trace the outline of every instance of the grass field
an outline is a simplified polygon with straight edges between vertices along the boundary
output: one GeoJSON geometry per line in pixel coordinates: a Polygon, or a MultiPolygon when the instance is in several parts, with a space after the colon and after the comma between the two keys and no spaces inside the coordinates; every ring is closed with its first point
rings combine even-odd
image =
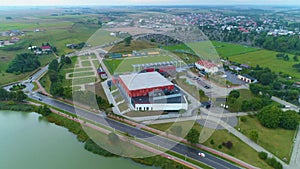
{"type": "Polygon", "coordinates": [[[181,59],[186,61],[186,63],[193,63],[201,58],[203,59],[212,60],[218,61],[221,58],[223,58],[235,55],[240,54],[251,52],[259,50],[260,49],[245,46],[241,45],[228,43],[213,41],[205,41],[203,42],[199,42],[183,44],[171,46],[164,46],[163,49],[172,51],[174,52],[179,51],[183,51],[194,54],[197,54],[197,56],[189,55],[177,53],[181,58],[181,59]]]}
{"type": "Polygon", "coordinates": [[[109,51],[109,52],[120,53],[132,53],[133,50],[138,51],[145,49],[156,48],[157,48],[157,45],[153,43],[150,43],[146,41],[131,41],[131,44],[129,46],[125,46],[125,43],[123,42],[116,45],[112,47],[109,51]]]}
{"type": "Polygon", "coordinates": [[[271,152],[275,155],[281,159],[286,158],[289,162],[290,158],[290,152],[292,147],[291,146],[293,143],[295,133],[296,132],[292,130],[278,129],[270,129],[263,127],[255,117],[251,117],[247,116],[249,117],[245,117],[247,121],[243,122],[242,123],[239,119],[239,125],[235,128],[241,128],[242,133],[246,135],[247,136],[249,136],[250,131],[254,130],[258,132],[258,144],[265,148],[267,150],[271,152]]]}
{"type": "Polygon", "coordinates": [[[109,34],[110,32],[100,29],[98,30],[91,36],[89,38],[87,41],[88,44],[93,46],[97,46],[105,44],[111,42],[118,40],[120,38],[113,37],[115,36],[110,36],[109,34]]]}
{"type": "Polygon", "coordinates": [[[230,104],[229,107],[229,111],[234,112],[240,112],[241,110],[242,102],[246,100],[248,101],[252,99],[253,97],[254,99],[254,95],[253,95],[250,90],[246,89],[239,89],[241,90],[236,90],[240,92],[240,97],[236,100],[232,106],[230,104]]]}
{"type": "Polygon", "coordinates": [[[120,59],[105,59],[104,62],[111,74],[115,73],[119,73],[130,72],[134,70],[132,66],[134,64],[144,64],[148,63],[159,62],[172,61],[174,58],[170,56],[150,56],[146,57],[135,57],[120,59]]]}
{"type": "Polygon", "coordinates": [[[92,66],[90,61],[89,60],[87,61],[82,61],[81,63],[83,67],[87,67],[92,66]]]}
{"type": "Polygon", "coordinates": [[[87,76],[91,76],[95,75],[95,72],[76,72],[78,73],[74,73],[70,74],[70,77],[78,77],[87,76]]]}
{"type": "Polygon", "coordinates": [[[278,73],[281,72],[290,75],[299,79],[300,79],[300,73],[295,70],[292,66],[298,62],[293,61],[292,55],[289,55],[290,59],[289,61],[284,61],[276,58],[276,55],[278,52],[266,50],[258,50],[260,51],[251,52],[243,54],[233,56],[229,57],[229,60],[243,64],[247,64],[254,67],[259,64],[262,67],[267,67],[271,69],[273,71],[278,73]]]}
{"type": "MultiPolygon", "coordinates": [[[[263,161],[258,157],[258,153],[253,149],[236,137],[225,130],[215,130],[213,134],[204,144],[205,145],[212,148],[230,155],[235,157],[244,161],[260,168],[268,169],[272,168],[269,166],[263,161]],[[222,144],[224,142],[228,142],[226,141],[230,141],[233,143],[233,147],[230,149],[225,148],[227,147],[222,146],[221,150],[217,147],[222,144]],[[211,140],[213,140],[214,144],[210,144],[211,140]]],[[[155,128],[162,131],[165,131],[172,126],[172,123],[164,123],[166,124],[161,124],[151,125],[151,127],[155,128]]],[[[175,125],[179,125],[184,126],[194,122],[187,121],[185,122],[181,122],[175,125]]],[[[199,124],[196,124],[192,127],[201,132],[202,128],[199,124]]]]}
{"type": "Polygon", "coordinates": [[[245,46],[237,44],[234,44],[222,42],[212,41],[212,43],[214,46],[220,57],[222,57],[222,58],[236,55],[241,54],[247,53],[260,50],[261,49],[245,46]]]}

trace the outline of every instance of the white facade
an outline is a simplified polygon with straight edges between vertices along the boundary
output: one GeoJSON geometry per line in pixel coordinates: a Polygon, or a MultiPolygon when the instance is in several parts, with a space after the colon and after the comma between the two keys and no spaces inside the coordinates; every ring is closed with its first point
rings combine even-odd
{"type": "Polygon", "coordinates": [[[135,110],[138,111],[162,111],[166,110],[171,111],[177,111],[182,109],[187,110],[188,108],[188,103],[186,99],[186,97],[184,97],[184,103],[158,103],[142,104],[135,104],[135,110]]]}
{"type": "Polygon", "coordinates": [[[155,104],[136,104],[135,106],[135,110],[138,111],[159,111],[168,110],[168,111],[172,110],[177,111],[181,109],[187,110],[188,106],[187,103],[171,103],[159,104],[153,103],[155,104]]]}
{"type": "Polygon", "coordinates": [[[204,69],[205,71],[205,72],[213,74],[218,72],[218,67],[217,66],[209,67],[205,67],[197,63],[195,63],[196,68],[200,70],[204,69]]]}

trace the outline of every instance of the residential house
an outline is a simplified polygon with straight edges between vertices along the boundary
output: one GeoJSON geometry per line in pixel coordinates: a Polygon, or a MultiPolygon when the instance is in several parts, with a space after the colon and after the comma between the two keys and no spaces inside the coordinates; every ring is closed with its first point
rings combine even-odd
{"type": "Polygon", "coordinates": [[[251,76],[246,74],[241,74],[243,75],[238,75],[237,78],[241,80],[246,82],[247,83],[256,83],[257,81],[257,79],[256,79],[251,76]]]}
{"type": "Polygon", "coordinates": [[[211,62],[204,60],[200,60],[196,62],[195,65],[198,70],[204,70],[205,72],[213,74],[218,72],[218,66],[215,64],[211,62]]]}

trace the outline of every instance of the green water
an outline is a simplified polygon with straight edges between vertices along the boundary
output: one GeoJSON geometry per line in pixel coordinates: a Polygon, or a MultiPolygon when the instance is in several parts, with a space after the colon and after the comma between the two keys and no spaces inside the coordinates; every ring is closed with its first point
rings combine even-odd
{"type": "Polygon", "coordinates": [[[142,168],[151,169],[155,167],[148,167],[135,163],[128,159],[120,158],[108,158],[93,154],[85,150],[82,143],[78,142],[73,134],[69,133],[66,129],[47,122],[41,118],[39,114],[9,111],[0,111],[0,169],[138,169],[142,168]]]}

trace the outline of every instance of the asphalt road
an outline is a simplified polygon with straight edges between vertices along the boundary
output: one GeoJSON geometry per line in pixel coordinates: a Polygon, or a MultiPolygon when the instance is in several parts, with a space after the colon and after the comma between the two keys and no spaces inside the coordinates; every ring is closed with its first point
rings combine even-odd
{"type": "Polygon", "coordinates": [[[141,139],[164,148],[173,150],[173,151],[185,156],[192,158],[196,160],[204,163],[214,168],[221,169],[238,169],[240,168],[228,162],[218,158],[208,153],[207,152],[205,158],[198,156],[199,150],[190,147],[186,145],[180,144],[166,138],[161,137],[137,128],[130,126],[124,124],[102,116],[93,113],[79,108],[74,108],[73,106],[59,101],[43,95],[35,93],[37,94],[29,95],[29,97],[36,100],[41,99],[43,103],[53,106],[68,112],[98,123],[114,128],[119,131],[124,132],[141,139]]]}

